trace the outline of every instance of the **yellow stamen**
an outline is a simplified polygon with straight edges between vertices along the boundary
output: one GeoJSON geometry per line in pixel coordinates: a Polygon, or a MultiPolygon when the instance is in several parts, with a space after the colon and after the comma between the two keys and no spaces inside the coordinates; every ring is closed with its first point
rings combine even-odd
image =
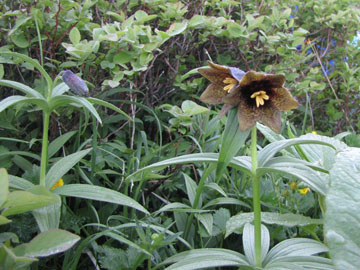
{"type": "Polygon", "coordinates": [[[228,92],[230,92],[233,87],[234,87],[237,82],[237,80],[229,77],[228,77],[224,79],[223,82],[223,83],[227,84],[223,89],[228,92]]]}
{"type": "Polygon", "coordinates": [[[308,188],[301,188],[303,189],[298,189],[298,191],[301,195],[305,195],[311,190],[308,188]]]}
{"type": "Polygon", "coordinates": [[[52,190],[56,188],[60,187],[64,185],[63,179],[61,178],[51,187],[51,191],[52,190]]]}
{"type": "Polygon", "coordinates": [[[261,90],[256,92],[251,95],[251,98],[255,98],[257,108],[258,107],[261,105],[264,105],[264,100],[269,100],[269,96],[267,95],[265,91],[261,90]]]}

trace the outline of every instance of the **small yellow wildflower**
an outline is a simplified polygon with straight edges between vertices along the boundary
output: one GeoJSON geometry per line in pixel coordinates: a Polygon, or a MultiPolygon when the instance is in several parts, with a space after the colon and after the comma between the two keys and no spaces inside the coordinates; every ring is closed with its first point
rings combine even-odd
{"type": "Polygon", "coordinates": [[[317,132],[316,131],[312,131],[312,135],[313,134],[317,135],[317,132]]]}
{"type": "Polygon", "coordinates": [[[225,78],[223,81],[223,83],[226,84],[223,89],[228,92],[230,92],[233,87],[234,87],[237,82],[237,80],[229,77],[225,78]]]}
{"type": "Polygon", "coordinates": [[[52,190],[56,188],[60,187],[64,185],[63,179],[61,178],[51,187],[51,191],[52,190]]]}
{"type": "Polygon", "coordinates": [[[296,190],[297,188],[297,182],[294,181],[290,183],[290,189],[292,190],[296,190]]]}
{"type": "Polygon", "coordinates": [[[301,195],[305,195],[311,190],[308,188],[300,188],[302,189],[298,189],[298,191],[301,195]]]}

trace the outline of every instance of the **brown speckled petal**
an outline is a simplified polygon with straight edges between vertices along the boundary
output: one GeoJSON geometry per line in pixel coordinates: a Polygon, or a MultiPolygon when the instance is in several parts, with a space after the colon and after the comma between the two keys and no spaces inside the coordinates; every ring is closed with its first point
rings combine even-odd
{"type": "Polygon", "coordinates": [[[285,76],[281,74],[267,74],[265,77],[265,79],[271,82],[271,87],[275,88],[279,88],[282,87],[285,81],[285,76]]]}
{"type": "Polygon", "coordinates": [[[278,110],[283,111],[290,110],[298,107],[298,103],[292,96],[289,91],[285,88],[281,87],[282,88],[273,88],[273,94],[271,100],[272,103],[274,107],[276,107],[278,110]]]}
{"type": "Polygon", "coordinates": [[[263,124],[267,126],[271,129],[277,133],[280,133],[281,129],[281,116],[280,111],[275,108],[271,106],[267,106],[267,107],[262,108],[261,113],[261,117],[260,119],[263,124]]]}
{"type": "Polygon", "coordinates": [[[219,114],[218,115],[219,120],[221,118],[231,109],[236,105],[224,104],[222,107],[222,108],[219,114]]]}
{"type": "Polygon", "coordinates": [[[216,64],[210,61],[208,61],[208,65],[213,69],[223,73],[231,74],[229,69],[228,67],[216,64]]]}
{"type": "Polygon", "coordinates": [[[225,78],[231,77],[232,76],[224,72],[221,72],[217,70],[210,68],[202,68],[197,71],[203,76],[209,80],[213,83],[224,84],[223,82],[225,78]]]}
{"type": "Polygon", "coordinates": [[[252,71],[248,71],[241,80],[240,85],[242,87],[243,87],[250,84],[254,81],[259,81],[264,79],[266,75],[265,74],[252,71]]]}
{"type": "Polygon", "coordinates": [[[261,111],[255,107],[250,106],[243,100],[241,100],[238,106],[238,118],[239,122],[240,130],[244,131],[249,129],[252,128],[261,117],[261,111]]]}
{"type": "Polygon", "coordinates": [[[227,92],[223,90],[223,86],[224,85],[220,84],[211,83],[202,94],[200,97],[200,100],[206,103],[213,104],[221,104],[224,102],[222,101],[223,97],[227,94],[227,92]]]}

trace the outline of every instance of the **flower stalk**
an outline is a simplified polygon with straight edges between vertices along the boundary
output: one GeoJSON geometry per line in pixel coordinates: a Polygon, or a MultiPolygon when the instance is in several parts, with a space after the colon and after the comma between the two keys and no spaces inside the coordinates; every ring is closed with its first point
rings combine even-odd
{"type": "Polygon", "coordinates": [[[45,186],[45,181],[46,171],[48,160],[48,134],[50,118],[50,113],[45,111],[43,113],[43,128],[42,147],[41,156],[40,175],[40,186],[45,186]]]}
{"type": "Polygon", "coordinates": [[[257,130],[256,125],[252,127],[251,136],[251,150],[252,168],[253,200],[254,222],[254,226],[255,232],[254,236],[255,248],[255,266],[260,268],[262,264],[261,251],[261,216],[260,193],[260,179],[257,175],[256,171],[258,166],[257,153],[257,130]]]}

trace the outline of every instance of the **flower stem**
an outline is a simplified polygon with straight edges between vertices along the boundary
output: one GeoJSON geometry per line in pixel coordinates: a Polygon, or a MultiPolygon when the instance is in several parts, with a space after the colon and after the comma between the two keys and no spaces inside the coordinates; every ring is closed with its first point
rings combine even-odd
{"type": "Polygon", "coordinates": [[[252,166],[253,188],[253,206],[254,216],[255,238],[255,267],[262,267],[261,248],[261,217],[260,194],[260,180],[256,173],[258,165],[257,154],[257,130],[256,125],[252,128],[251,135],[251,150],[252,166]]]}
{"type": "Polygon", "coordinates": [[[45,186],[45,181],[46,171],[48,159],[48,134],[50,118],[50,113],[45,111],[43,113],[43,129],[42,148],[41,156],[40,175],[40,183],[39,183],[41,186],[45,186]]]}

